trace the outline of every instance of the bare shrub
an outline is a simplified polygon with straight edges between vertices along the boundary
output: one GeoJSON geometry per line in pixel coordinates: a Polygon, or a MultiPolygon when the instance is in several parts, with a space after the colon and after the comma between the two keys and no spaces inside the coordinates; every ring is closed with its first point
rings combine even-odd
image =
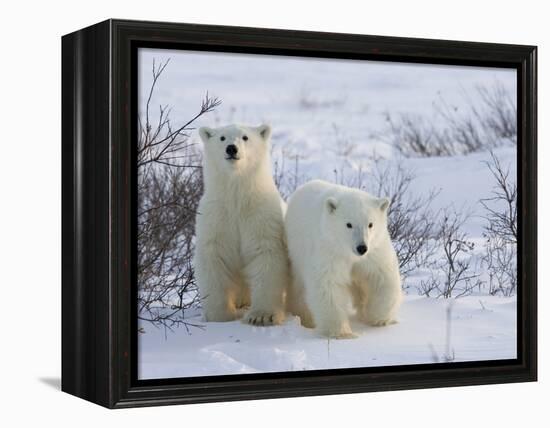
{"type": "Polygon", "coordinates": [[[434,105],[438,117],[443,119],[444,126],[439,140],[441,145],[452,147],[450,155],[474,153],[490,147],[494,147],[495,143],[494,136],[486,131],[489,130],[483,127],[482,119],[476,109],[475,105],[471,102],[465,114],[461,114],[459,109],[450,105],[441,97],[434,105]]]}
{"type": "Polygon", "coordinates": [[[505,241],[513,244],[517,244],[517,187],[516,180],[510,176],[510,167],[504,167],[494,153],[490,151],[491,161],[485,162],[495,181],[492,192],[492,197],[480,200],[486,211],[486,217],[488,221],[486,228],[486,233],[496,235],[505,241]]]}
{"type": "Polygon", "coordinates": [[[381,135],[401,153],[406,156],[430,157],[435,156],[451,156],[459,154],[465,154],[490,149],[506,143],[515,143],[517,139],[516,103],[513,97],[498,80],[492,87],[476,86],[477,101],[472,100],[466,91],[464,95],[467,106],[462,110],[450,104],[441,95],[434,105],[434,118],[427,118],[419,115],[401,114],[392,116],[386,112],[386,120],[388,124],[388,130],[381,135]]]}
{"type": "Polygon", "coordinates": [[[405,114],[399,114],[394,116],[386,112],[385,118],[389,128],[385,135],[385,139],[401,153],[405,156],[418,156],[422,157],[443,156],[450,156],[454,154],[456,150],[451,141],[443,138],[439,131],[430,121],[419,115],[405,114]]]}
{"type": "Polygon", "coordinates": [[[500,294],[504,296],[511,296],[516,293],[517,285],[517,247],[503,239],[497,235],[490,235],[486,237],[485,248],[486,252],[483,259],[487,270],[489,290],[489,294],[494,295],[500,294]]]}
{"type": "Polygon", "coordinates": [[[490,129],[497,138],[506,139],[516,144],[517,139],[517,108],[515,99],[506,89],[503,84],[498,82],[491,88],[478,86],[477,91],[483,102],[482,105],[485,111],[480,112],[476,110],[476,114],[479,118],[480,122],[490,129]]]}
{"type": "Polygon", "coordinates": [[[473,242],[469,240],[467,234],[463,231],[463,227],[470,215],[448,207],[440,214],[438,222],[438,252],[434,261],[431,265],[433,268],[430,276],[427,280],[422,280],[418,288],[419,293],[429,297],[432,292],[438,292],[437,297],[449,298],[454,297],[456,298],[471,294],[474,289],[482,287],[482,280],[476,270],[475,256],[473,252],[475,246],[473,242]]]}
{"type": "Polygon", "coordinates": [[[139,286],[138,299],[139,318],[159,324],[175,324],[183,320],[184,310],[198,305],[198,296],[195,284],[192,257],[194,249],[194,221],[198,201],[202,192],[202,178],[200,170],[189,171],[169,166],[141,178],[140,202],[138,210],[138,282],[139,286]]]}
{"type": "Polygon", "coordinates": [[[505,168],[495,154],[491,152],[491,161],[485,162],[494,179],[494,184],[491,197],[480,201],[485,210],[487,222],[485,226],[484,236],[486,240],[484,260],[489,278],[489,294],[501,294],[507,296],[513,295],[516,291],[517,285],[517,182],[510,175],[510,168],[505,168]]]}
{"type": "Polygon", "coordinates": [[[352,156],[357,146],[355,142],[344,132],[341,129],[336,123],[332,123],[332,127],[334,134],[334,151],[336,155],[341,158],[347,159],[352,156]]]}
{"type": "Polygon", "coordinates": [[[304,110],[313,110],[318,109],[339,107],[345,104],[346,100],[345,97],[334,98],[330,99],[323,99],[318,96],[314,95],[312,91],[306,87],[302,87],[299,98],[299,106],[304,110]]]}
{"type": "Polygon", "coordinates": [[[280,147],[279,148],[274,142],[271,149],[271,154],[273,165],[273,175],[274,181],[283,199],[286,200],[299,186],[308,181],[308,177],[304,174],[301,173],[300,166],[301,157],[296,153],[280,147]]]}
{"type": "Polygon", "coordinates": [[[187,327],[192,325],[184,317],[184,311],[199,306],[198,295],[191,261],[194,250],[194,228],[196,211],[203,189],[201,165],[201,156],[190,141],[189,134],[196,119],[212,110],[220,104],[219,100],[206,95],[197,114],[182,125],[174,127],[170,119],[170,110],[168,106],[160,106],[155,121],[151,119],[151,104],[157,83],[169,61],[157,66],[153,63],[151,84],[146,103],[139,113],[137,158],[138,168],[137,184],[138,188],[137,247],[138,319],[169,328],[180,323],[187,327]]]}
{"type": "Polygon", "coordinates": [[[433,293],[441,294],[439,292],[441,285],[440,280],[436,276],[432,274],[428,278],[422,279],[417,287],[418,293],[426,297],[431,297],[433,293]]]}

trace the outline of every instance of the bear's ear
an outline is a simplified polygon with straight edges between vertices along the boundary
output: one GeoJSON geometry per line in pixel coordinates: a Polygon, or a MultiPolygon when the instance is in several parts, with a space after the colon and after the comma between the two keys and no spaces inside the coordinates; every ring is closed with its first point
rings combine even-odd
{"type": "Polygon", "coordinates": [[[262,138],[265,141],[269,140],[272,131],[270,126],[266,124],[264,124],[257,127],[256,130],[258,133],[262,138]]]}
{"type": "Polygon", "coordinates": [[[326,199],[326,205],[328,212],[332,214],[337,209],[338,203],[336,199],[332,197],[330,197],[326,199]]]}
{"type": "Polygon", "coordinates": [[[214,134],[214,130],[212,128],[206,127],[203,127],[199,128],[199,135],[203,142],[207,142],[213,135],[214,134]]]}
{"type": "Polygon", "coordinates": [[[380,198],[379,201],[379,206],[381,211],[385,212],[388,208],[390,203],[390,199],[386,198],[380,198]]]}

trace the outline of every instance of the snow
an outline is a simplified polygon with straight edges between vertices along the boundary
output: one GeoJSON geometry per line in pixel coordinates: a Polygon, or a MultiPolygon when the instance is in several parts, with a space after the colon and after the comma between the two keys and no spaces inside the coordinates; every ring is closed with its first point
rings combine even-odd
{"type": "MultiPolygon", "coordinates": [[[[159,82],[152,105],[169,105],[174,126],[195,115],[206,92],[221,99],[222,105],[196,122],[194,126],[217,126],[233,122],[249,124],[270,123],[273,127],[274,162],[287,161],[286,169],[298,155],[300,179],[350,177],[362,170],[367,174],[371,171],[373,154],[394,163],[399,157],[382,135],[387,124],[383,114],[417,114],[437,124],[433,103],[442,98],[457,111],[467,112],[467,100],[476,102],[476,87],[500,83],[513,95],[516,91],[516,70],[506,69],[303,58],[139,49],[139,99],[142,106],[150,83],[150,72],[154,58],[157,65],[170,57],[170,62],[159,82]]],[[[138,366],[140,379],[395,365],[430,363],[450,357],[454,362],[516,358],[516,297],[487,296],[487,290],[478,290],[472,295],[455,299],[418,297],[414,285],[427,272],[418,272],[409,279],[411,285],[400,312],[400,323],[386,327],[373,328],[354,321],[353,328],[360,338],[352,340],[328,340],[301,326],[295,317],[289,317],[283,326],[263,328],[237,323],[203,323],[200,313],[188,313],[189,321],[205,327],[175,328],[173,332],[156,328],[148,323],[140,323],[138,366]],[[451,307],[451,333],[447,347],[447,308],[451,307]]],[[[439,192],[433,204],[434,209],[452,206],[471,213],[464,229],[480,252],[484,221],[479,200],[490,196],[493,180],[484,162],[490,159],[488,151],[450,157],[404,158],[400,160],[417,175],[409,191],[423,196],[434,190],[439,192]]],[[[496,156],[515,174],[517,149],[508,145],[496,149],[496,156]]],[[[198,137],[192,133],[191,139],[198,144],[198,137]]]]}
{"type": "Polygon", "coordinates": [[[193,328],[188,332],[181,326],[175,333],[144,324],[145,332],[139,335],[139,378],[144,379],[308,370],[335,368],[383,366],[431,363],[444,360],[448,354],[454,362],[507,359],[516,359],[516,297],[506,298],[491,296],[471,296],[449,300],[408,295],[405,300],[400,315],[399,323],[385,327],[371,327],[354,320],[351,328],[360,335],[357,339],[341,340],[329,340],[320,336],[314,331],[301,326],[297,317],[290,316],[282,326],[268,327],[253,327],[238,321],[223,323],[203,323],[199,314],[190,317],[189,321],[205,326],[205,330],[193,328]],[[451,305],[450,335],[447,346],[447,309],[451,305]]]}

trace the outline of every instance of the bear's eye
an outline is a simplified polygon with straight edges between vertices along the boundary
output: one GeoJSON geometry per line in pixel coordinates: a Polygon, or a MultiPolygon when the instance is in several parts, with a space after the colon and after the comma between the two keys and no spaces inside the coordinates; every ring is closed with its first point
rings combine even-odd
{"type": "Polygon", "coordinates": [[[221,141],[225,141],[226,137],[225,139],[225,136],[221,136],[220,139],[221,141]]]}
{"type": "Polygon", "coordinates": [[[248,136],[245,135],[241,138],[245,141],[249,140],[248,139],[248,136]]]}
{"type": "Polygon", "coordinates": [[[368,228],[372,228],[373,227],[373,223],[372,222],[368,224],[368,228]]]}
{"type": "Polygon", "coordinates": [[[352,228],[352,224],[348,222],[346,225],[348,229],[349,227],[351,229],[352,228]]]}

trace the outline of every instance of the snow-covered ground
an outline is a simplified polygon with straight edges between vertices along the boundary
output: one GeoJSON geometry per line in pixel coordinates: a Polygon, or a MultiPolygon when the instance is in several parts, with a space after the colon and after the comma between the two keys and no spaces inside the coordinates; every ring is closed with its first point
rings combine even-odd
{"type": "Polygon", "coordinates": [[[204,325],[204,330],[192,327],[189,333],[182,327],[174,333],[148,325],[143,326],[147,331],[139,336],[139,375],[142,379],[306,370],[336,368],[381,366],[430,363],[450,357],[456,362],[516,358],[516,299],[488,296],[479,297],[473,296],[449,300],[410,296],[406,297],[400,315],[400,323],[385,327],[369,327],[357,321],[352,322],[353,331],[359,334],[358,339],[342,340],[328,340],[301,326],[298,318],[290,316],[283,326],[267,327],[253,327],[237,321],[225,323],[205,323],[200,320],[200,315],[192,316],[189,321],[204,325]],[[450,335],[447,337],[447,311],[450,304],[450,335]]]}
{"type": "MultiPolygon", "coordinates": [[[[329,180],[351,177],[361,171],[369,174],[372,156],[381,156],[388,162],[398,161],[396,150],[382,137],[387,125],[384,114],[415,114],[434,121],[440,120],[434,112],[434,103],[442,99],[458,112],[466,112],[468,103],[477,102],[476,86],[489,87],[498,81],[510,94],[515,94],[516,76],[514,70],[486,68],[330,60],[153,50],[140,50],[139,97],[143,105],[149,87],[153,57],[157,64],[171,59],[159,82],[152,105],[169,105],[174,126],[195,115],[206,92],[221,99],[222,105],[197,121],[196,126],[216,126],[233,122],[249,124],[270,123],[273,127],[274,163],[286,160],[286,168],[293,170],[292,160],[299,159],[299,179],[323,178],[329,180]]],[[[486,290],[476,290],[473,295],[455,299],[420,298],[414,287],[409,288],[400,315],[400,324],[375,329],[354,321],[353,328],[361,337],[353,340],[327,340],[300,326],[296,318],[290,317],[283,326],[264,328],[250,326],[240,323],[203,323],[199,313],[188,313],[190,322],[200,324],[203,328],[176,328],[174,332],[158,329],[148,323],[139,324],[145,332],[139,334],[139,379],[172,377],[429,363],[451,357],[454,362],[516,358],[516,297],[488,296],[486,290]],[[450,304],[450,337],[447,336],[447,313],[450,304]]],[[[488,151],[463,156],[401,159],[405,167],[417,175],[409,190],[417,195],[425,195],[433,189],[439,192],[433,204],[434,209],[452,206],[471,214],[463,229],[480,252],[484,221],[479,200],[490,196],[493,180],[484,162],[490,159],[488,151]]],[[[514,146],[503,146],[494,153],[515,175],[516,155],[514,146]]],[[[412,283],[426,272],[410,275],[412,283]]],[[[198,144],[198,136],[190,136],[198,144]]]]}

